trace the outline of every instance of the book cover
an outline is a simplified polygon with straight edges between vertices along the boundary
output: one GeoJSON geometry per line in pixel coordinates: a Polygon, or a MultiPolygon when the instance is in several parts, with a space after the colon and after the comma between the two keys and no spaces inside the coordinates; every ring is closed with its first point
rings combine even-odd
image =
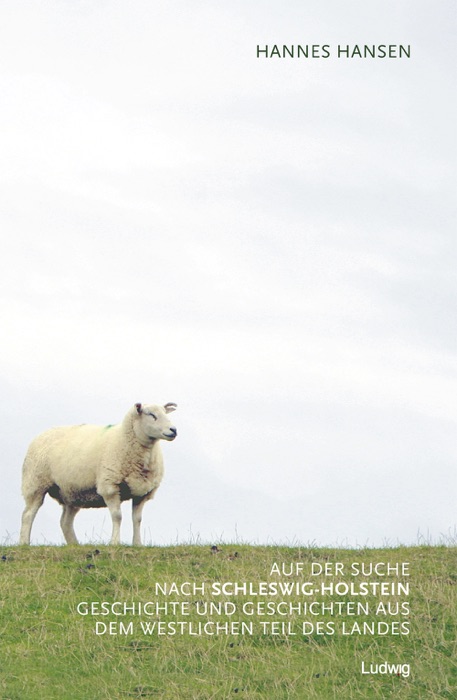
{"type": "Polygon", "coordinates": [[[0,3],[1,282],[2,494],[0,697],[6,700],[160,698],[178,700],[221,698],[453,698],[457,692],[456,413],[455,341],[456,255],[455,4],[449,0],[256,1],[10,2],[0,3]],[[30,444],[41,433],[57,426],[77,426],[32,444],[21,496],[22,466],[30,444]],[[163,479],[157,448],[159,438],[164,462],[163,479]],[[131,427],[128,449],[122,425],[131,427]]]}

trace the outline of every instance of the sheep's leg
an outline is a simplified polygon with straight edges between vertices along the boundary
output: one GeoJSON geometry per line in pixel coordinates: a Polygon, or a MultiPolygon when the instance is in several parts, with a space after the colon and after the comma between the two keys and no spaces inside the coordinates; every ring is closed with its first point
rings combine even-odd
{"type": "Polygon", "coordinates": [[[78,544],[78,541],[74,531],[73,524],[74,519],[75,515],[79,512],[80,508],[70,505],[64,505],[62,514],[60,522],[61,528],[64,535],[65,539],[68,544],[78,544]]]}
{"type": "Polygon", "coordinates": [[[133,541],[132,543],[134,546],[138,546],[142,544],[141,537],[141,529],[142,514],[143,508],[146,502],[152,497],[154,492],[144,497],[132,498],[132,510],[133,532],[133,541]]]}
{"type": "Polygon", "coordinates": [[[20,536],[20,544],[30,544],[30,537],[32,525],[36,515],[44,500],[45,492],[40,491],[34,493],[30,496],[25,496],[26,506],[22,515],[22,520],[20,536]]]}
{"type": "Polygon", "coordinates": [[[120,529],[122,517],[121,508],[121,502],[119,492],[108,495],[101,494],[110,512],[112,523],[112,534],[110,544],[115,545],[120,544],[120,529]]]}

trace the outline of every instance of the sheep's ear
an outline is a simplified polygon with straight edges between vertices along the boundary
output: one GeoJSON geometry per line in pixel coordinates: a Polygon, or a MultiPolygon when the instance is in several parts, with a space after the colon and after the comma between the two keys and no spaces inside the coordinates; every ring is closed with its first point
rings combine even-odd
{"type": "Polygon", "coordinates": [[[136,403],[135,406],[136,409],[138,414],[141,414],[142,412],[142,404],[140,403],[136,403]]]}
{"type": "Polygon", "coordinates": [[[165,412],[168,413],[172,412],[177,409],[177,404],[171,402],[164,405],[165,412]]]}

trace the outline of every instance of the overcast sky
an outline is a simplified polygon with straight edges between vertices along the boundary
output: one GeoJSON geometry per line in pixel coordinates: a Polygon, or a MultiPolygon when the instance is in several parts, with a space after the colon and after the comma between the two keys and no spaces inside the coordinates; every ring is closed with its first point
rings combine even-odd
{"type": "MultiPolygon", "coordinates": [[[[145,541],[156,544],[193,540],[378,546],[455,539],[457,482],[456,457],[456,239],[453,200],[455,188],[455,3],[451,1],[359,0],[261,1],[221,0],[29,2],[6,0],[0,5],[0,265],[2,342],[0,356],[2,435],[0,473],[4,503],[0,515],[0,537],[6,543],[16,543],[23,504],[20,492],[21,466],[28,444],[35,435],[54,424],[118,423],[134,402],[176,402],[177,441],[164,445],[166,476],[155,500],[144,509],[145,541]],[[337,59],[337,45],[410,44],[411,59],[337,59]],[[256,45],[330,45],[329,59],[256,58],[256,45]]],[[[59,506],[48,498],[35,522],[32,541],[62,543],[59,506]]],[[[108,539],[111,529],[107,510],[80,512],[74,528],[82,541],[108,539]]],[[[130,510],[125,507],[123,541],[131,539],[130,510]]]]}

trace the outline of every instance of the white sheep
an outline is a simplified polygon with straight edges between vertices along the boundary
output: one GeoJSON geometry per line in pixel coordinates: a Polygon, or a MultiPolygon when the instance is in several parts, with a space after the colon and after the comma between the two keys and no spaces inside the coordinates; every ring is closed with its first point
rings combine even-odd
{"type": "Polygon", "coordinates": [[[26,505],[22,518],[20,544],[29,544],[33,521],[47,493],[64,507],[60,522],[67,543],[78,543],[73,527],[74,517],[81,508],[108,507],[112,520],[111,544],[120,544],[121,502],[132,498],[133,545],[141,545],[140,526],[144,504],[153,497],[163,478],[163,460],[159,439],[174,440],[178,432],[166,414],[176,410],[176,404],[168,403],[162,406],[137,403],[128,412],[121,424],[112,426],[80,425],[53,428],[41,434],[32,441],[25,458],[23,469],[22,490],[26,505]]]}

